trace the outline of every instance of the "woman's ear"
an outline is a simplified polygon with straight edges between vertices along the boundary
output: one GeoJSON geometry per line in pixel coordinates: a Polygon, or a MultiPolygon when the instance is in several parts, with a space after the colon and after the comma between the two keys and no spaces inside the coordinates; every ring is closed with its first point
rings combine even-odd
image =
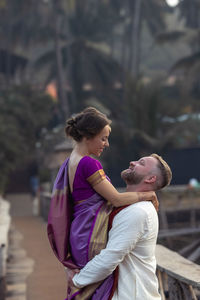
{"type": "Polygon", "coordinates": [[[152,183],[151,184],[156,182],[157,176],[155,175],[150,175],[145,179],[145,183],[150,183],[148,184],[152,183]]]}

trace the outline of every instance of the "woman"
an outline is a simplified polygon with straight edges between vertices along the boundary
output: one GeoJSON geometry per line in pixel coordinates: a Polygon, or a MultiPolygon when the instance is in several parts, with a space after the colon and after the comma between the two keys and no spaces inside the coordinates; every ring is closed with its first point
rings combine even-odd
{"type": "MultiPolygon", "coordinates": [[[[110,126],[111,122],[106,116],[91,106],[67,121],[67,125],[65,129],[67,136],[72,137],[75,142],[74,148],[70,156],[63,164],[57,176],[54,187],[54,195],[52,199],[48,222],[48,232],[50,241],[53,249],[56,255],[63,265],[72,269],[77,268],[81,268],[105,246],[107,241],[107,236],[109,215],[113,207],[117,207],[134,203],[143,200],[157,200],[154,192],[139,193],[133,192],[119,193],[111,183],[109,179],[105,174],[99,161],[91,157],[91,154],[99,158],[105,147],[110,146],[108,141],[111,130],[110,126]]],[[[77,289],[70,291],[67,299],[96,299],[108,299],[113,283],[113,277],[112,275],[103,282],[80,290],[77,289]]]]}

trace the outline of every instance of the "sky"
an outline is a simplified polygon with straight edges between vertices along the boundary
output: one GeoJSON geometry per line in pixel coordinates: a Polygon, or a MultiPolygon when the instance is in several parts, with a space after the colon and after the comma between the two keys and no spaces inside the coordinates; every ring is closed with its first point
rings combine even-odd
{"type": "Polygon", "coordinates": [[[168,5],[172,6],[176,6],[179,2],[179,0],[167,0],[165,1],[169,4],[168,5]]]}

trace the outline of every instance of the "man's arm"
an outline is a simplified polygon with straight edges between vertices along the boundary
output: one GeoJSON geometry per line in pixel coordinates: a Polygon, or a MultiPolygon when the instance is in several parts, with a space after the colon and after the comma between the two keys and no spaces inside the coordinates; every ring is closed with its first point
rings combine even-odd
{"type": "Polygon", "coordinates": [[[142,233],[144,232],[144,223],[145,215],[144,211],[135,205],[131,205],[121,211],[115,216],[112,227],[109,233],[109,237],[107,245],[105,249],[104,249],[90,261],[86,265],[80,272],[81,273],[75,275],[72,280],[73,280],[74,285],[80,288],[93,283],[104,279],[110,275],[124,258],[135,246],[142,233]]]}

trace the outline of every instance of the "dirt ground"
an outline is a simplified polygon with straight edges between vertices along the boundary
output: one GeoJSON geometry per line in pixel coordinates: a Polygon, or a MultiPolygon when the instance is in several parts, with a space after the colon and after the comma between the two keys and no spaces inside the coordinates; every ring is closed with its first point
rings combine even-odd
{"type": "Polygon", "coordinates": [[[47,238],[46,227],[46,223],[39,217],[32,216],[31,205],[31,199],[29,195],[8,195],[7,199],[11,202],[11,209],[12,223],[16,229],[23,235],[23,239],[21,242],[21,247],[27,252],[27,256],[33,260],[34,260],[34,268],[32,273],[27,277],[27,300],[64,300],[66,295],[66,276],[62,265],[58,262],[51,249],[47,238]]]}

